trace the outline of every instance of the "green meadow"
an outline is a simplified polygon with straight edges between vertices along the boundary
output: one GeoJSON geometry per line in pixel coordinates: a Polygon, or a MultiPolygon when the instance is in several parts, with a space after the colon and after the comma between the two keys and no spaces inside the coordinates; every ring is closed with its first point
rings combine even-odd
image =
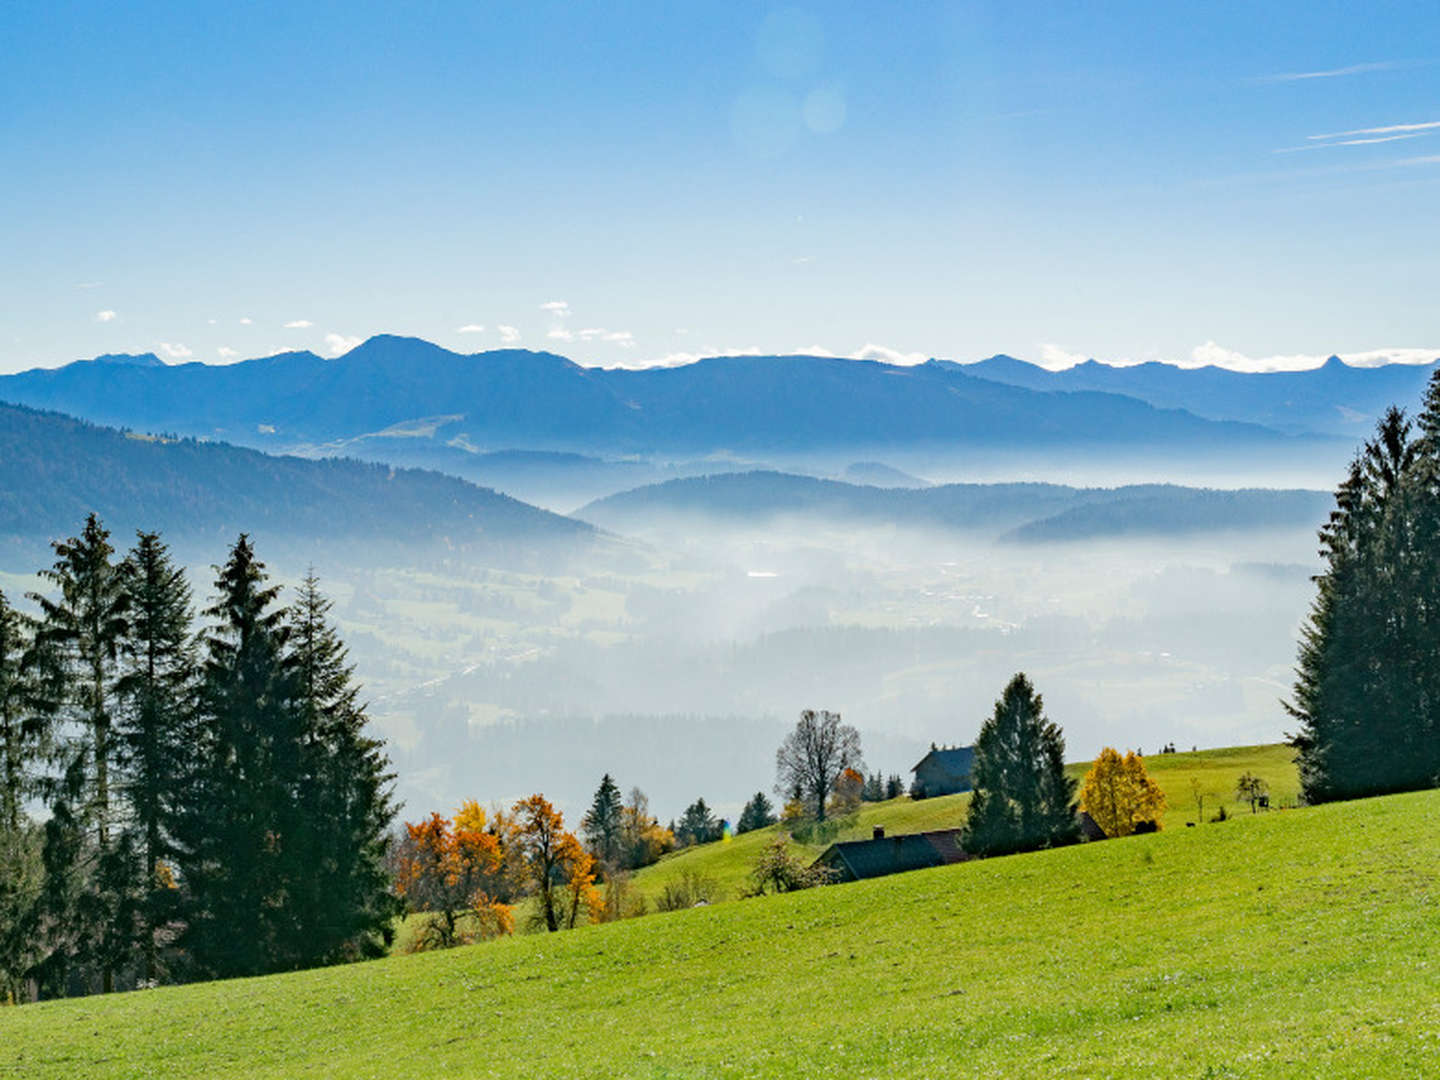
{"type": "MultiPolygon", "coordinates": [[[[1283,743],[1155,755],[1146,758],[1147,770],[1166,793],[1168,807],[1163,824],[1165,829],[1185,828],[1188,821],[1203,825],[1223,807],[1228,815],[1251,812],[1248,804],[1237,802],[1235,788],[1238,777],[1247,771],[1267,781],[1273,805],[1293,804],[1299,791],[1293,749],[1283,743]],[[1196,790],[1203,796],[1204,817],[1197,814],[1196,790]]],[[[772,840],[778,828],[773,826],[727,840],[681,850],[636,873],[631,882],[636,891],[652,902],[666,887],[690,875],[708,880],[715,900],[737,899],[746,885],[750,870],[761,850],[772,840]]],[[[918,801],[906,797],[864,805],[855,819],[836,830],[833,840],[850,840],[870,837],[875,826],[882,826],[891,834],[958,827],[964,822],[968,793],[918,801]]],[[[793,843],[796,853],[813,859],[831,840],[818,843],[793,843]]],[[[1089,769],[1090,762],[1070,764],[1066,770],[1080,780],[1089,769]]]]}
{"type": "Polygon", "coordinates": [[[40,1004],[0,1011],[0,1075],[22,1077],[576,1077],[995,1077],[1359,1078],[1440,1076],[1440,791],[1235,817],[1227,822],[635,919],[553,935],[527,935],[466,948],[279,976],[40,1004]]]}

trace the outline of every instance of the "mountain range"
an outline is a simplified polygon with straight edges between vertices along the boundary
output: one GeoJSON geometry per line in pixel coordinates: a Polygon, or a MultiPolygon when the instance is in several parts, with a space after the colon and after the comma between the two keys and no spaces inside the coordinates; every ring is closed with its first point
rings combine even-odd
{"type": "Polygon", "coordinates": [[[1183,368],[1156,362],[1117,367],[1090,360],[1056,372],[1002,354],[972,364],[958,365],[962,371],[985,379],[1039,391],[1098,392],[1124,394],[1163,409],[1182,408],[1202,417],[1254,423],[1285,432],[1367,437],[1376,417],[1393,403],[1412,408],[1421,398],[1426,384],[1440,365],[1440,358],[1429,364],[1390,364],[1377,367],[1352,367],[1333,355],[1320,367],[1297,371],[1246,373],[1217,367],[1183,368]]]}
{"type": "Polygon", "coordinates": [[[1072,445],[1093,448],[1277,447],[1294,445],[1286,435],[1244,418],[1202,417],[1174,402],[1162,406],[1111,389],[1020,386],[1015,363],[964,366],[939,360],[910,366],[816,356],[733,356],[709,358],[679,367],[632,370],[586,368],[553,353],[505,350],[463,355],[414,338],[380,335],[333,360],[300,351],[227,365],[165,365],[151,355],[106,358],[0,377],[0,400],[73,414],[99,423],[224,440],[250,446],[308,453],[357,453],[383,458],[400,448],[469,453],[520,449],[606,455],[658,456],[852,451],[872,447],[1040,448],[1072,445]]]}

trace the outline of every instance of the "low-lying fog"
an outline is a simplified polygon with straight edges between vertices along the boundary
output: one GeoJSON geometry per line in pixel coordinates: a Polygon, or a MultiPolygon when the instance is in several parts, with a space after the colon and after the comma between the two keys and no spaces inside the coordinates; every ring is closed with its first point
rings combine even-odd
{"type": "Polygon", "coordinates": [[[1093,756],[1104,744],[1153,750],[1170,741],[1187,748],[1278,740],[1288,725],[1279,700],[1288,693],[1298,627],[1311,598],[1316,565],[1314,529],[1219,534],[1183,540],[1012,545],[969,534],[928,534],[800,520],[732,530],[707,519],[671,520],[642,536],[647,565],[623,574],[605,569],[553,578],[474,569],[337,571],[329,576],[338,614],[370,696],[374,721],[388,739],[409,816],[462,799],[509,800],[542,789],[573,813],[581,813],[602,772],[645,789],[664,818],[700,796],[732,817],[750,793],[772,788],[774,747],[803,707],[836,709],[863,731],[868,766],[905,775],[929,744],[970,742],[1006,680],[1018,669],[1030,673],[1066,734],[1071,759],[1093,756]]]}

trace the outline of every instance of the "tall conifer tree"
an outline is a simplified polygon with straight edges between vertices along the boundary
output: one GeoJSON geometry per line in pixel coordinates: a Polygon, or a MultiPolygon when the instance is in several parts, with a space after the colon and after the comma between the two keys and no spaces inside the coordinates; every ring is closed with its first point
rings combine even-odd
{"type": "Polygon", "coordinates": [[[590,808],[582,820],[582,830],[591,851],[607,873],[617,868],[621,860],[622,798],[620,791],[610,774],[605,773],[596,792],[590,808]]]}
{"type": "Polygon", "coordinates": [[[383,953],[396,909],[385,864],[395,807],[390,794],[392,780],[382,742],[366,733],[367,719],[346,651],[329,619],[332,602],[322,593],[313,572],[306,577],[288,616],[289,666],[295,685],[293,702],[303,757],[296,802],[300,814],[291,826],[291,851],[304,861],[295,868],[299,882],[291,928],[295,936],[289,951],[297,963],[311,964],[383,953]]]}
{"type": "Polygon", "coordinates": [[[176,915],[178,892],[170,864],[172,823],[176,813],[177,780],[187,774],[194,741],[194,664],[191,595],[183,569],[175,565],[168,550],[155,533],[140,533],[127,561],[131,570],[127,578],[130,631],[121,659],[119,732],[123,755],[124,788],[130,806],[142,871],[140,945],[145,980],[159,979],[159,934],[176,915]]]}
{"type": "Polygon", "coordinates": [[[282,828],[296,813],[291,801],[300,767],[301,748],[291,703],[292,681],[284,659],[287,630],[284,610],[277,606],[278,587],[271,586],[247,536],[241,534],[215,581],[216,599],[204,614],[213,621],[205,636],[196,732],[197,765],[184,787],[183,804],[176,819],[177,858],[187,893],[184,945],[199,975],[217,977],[263,973],[280,966],[277,956],[288,941],[290,844],[295,841],[282,828]]]}
{"type": "Polygon", "coordinates": [[[1076,781],[1064,773],[1064,741],[1059,727],[1044,716],[1043,700],[1023,672],[1013,677],[978,735],[972,768],[973,792],[962,841],[967,851],[989,855],[1028,850],[1070,842],[1076,831],[1076,781]]]}
{"type": "MultiPolygon", "coordinates": [[[[133,873],[128,842],[116,832],[123,812],[112,791],[118,750],[114,736],[118,653],[128,631],[127,568],[114,560],[108,532],[92,512],[78,537],[55,543],[56,562],[41,575],[59,591],[56,599],[32,593],[43,614],[37,645],[55,658],[63,676],[64,693],[54,701],[64,736],[62,767],[67,813],[91,833],[87,872],[88,884],[80,889],[80,909],[71,915],[89,924],[84,940],[101,970],[102,988],[113,991],[115,966],[126,954],[133,931],[133,873]]],[[[85,846],[64,845],[84,859],[85,846]]]]}

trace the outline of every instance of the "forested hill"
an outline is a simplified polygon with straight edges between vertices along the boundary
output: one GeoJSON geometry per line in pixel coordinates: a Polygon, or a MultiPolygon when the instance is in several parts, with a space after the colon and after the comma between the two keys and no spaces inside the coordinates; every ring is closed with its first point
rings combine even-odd
{"type": "Polygon", "coordinates": [[[1114,488],[1077,488],[1044,483],[952,484],[920,489],[881,488],[768,471],[759,471],[672,480],[599,499],[576,512],[578,517],[618,531],[637,531],[654,522],[693,522],[697,527],[707,524],[754,525],[785,518],[975,531],[1019,541],[1036,542],[1135,535],[1179,535],[1236,529],[1319,527],[1334,500],[1328,493],[1304,490],[1216,490],[1164,485],[1138,485],[1114,488]]]}
{"type": "MultiPolygon", "coordinates": [[[[295,352],[228,365],[157,365],[148,357],[114,357],[0,377],[0,400],[61,411],[101,423],[211,437],[267,449],[345,447],[347,441],[373,435],[483,451],[514,448],[610,453],[800,450],[939,445],[1012,449],[1056,446],[1193,448],[1220,445],[1264,452],[1295,441],[1259,426],[1202,419],[1181,409],[1160,409],[1131,397],[1107,393],[1047,393],[981,378],[954,364],[903,366],[819,356],[739,356],[710,358],[679,367],[635,371],[586,368],[553,354],[510,349],[463,356],[419,339],[380,335],[335,360],[295,352]]],[[[383,440],[371,440],[366,456],[384,454],[383,440]]]]}
{"type": "Polygon", "coordinates": [[[442,544],[451,549],[486,551],[526,548],[533,545],[586,543],[594,534],[592,527],[442,474],[338,459],[312,460],[275,456],[220,443],[162,439],[96,426],[67,416],[0,404],[0,538],[24,542],[71,535],[89,512],[96,511],[118,536],[134,528],[159,529],[171,537],[230,541],[243,529],[263,536],[442,544]]]}

